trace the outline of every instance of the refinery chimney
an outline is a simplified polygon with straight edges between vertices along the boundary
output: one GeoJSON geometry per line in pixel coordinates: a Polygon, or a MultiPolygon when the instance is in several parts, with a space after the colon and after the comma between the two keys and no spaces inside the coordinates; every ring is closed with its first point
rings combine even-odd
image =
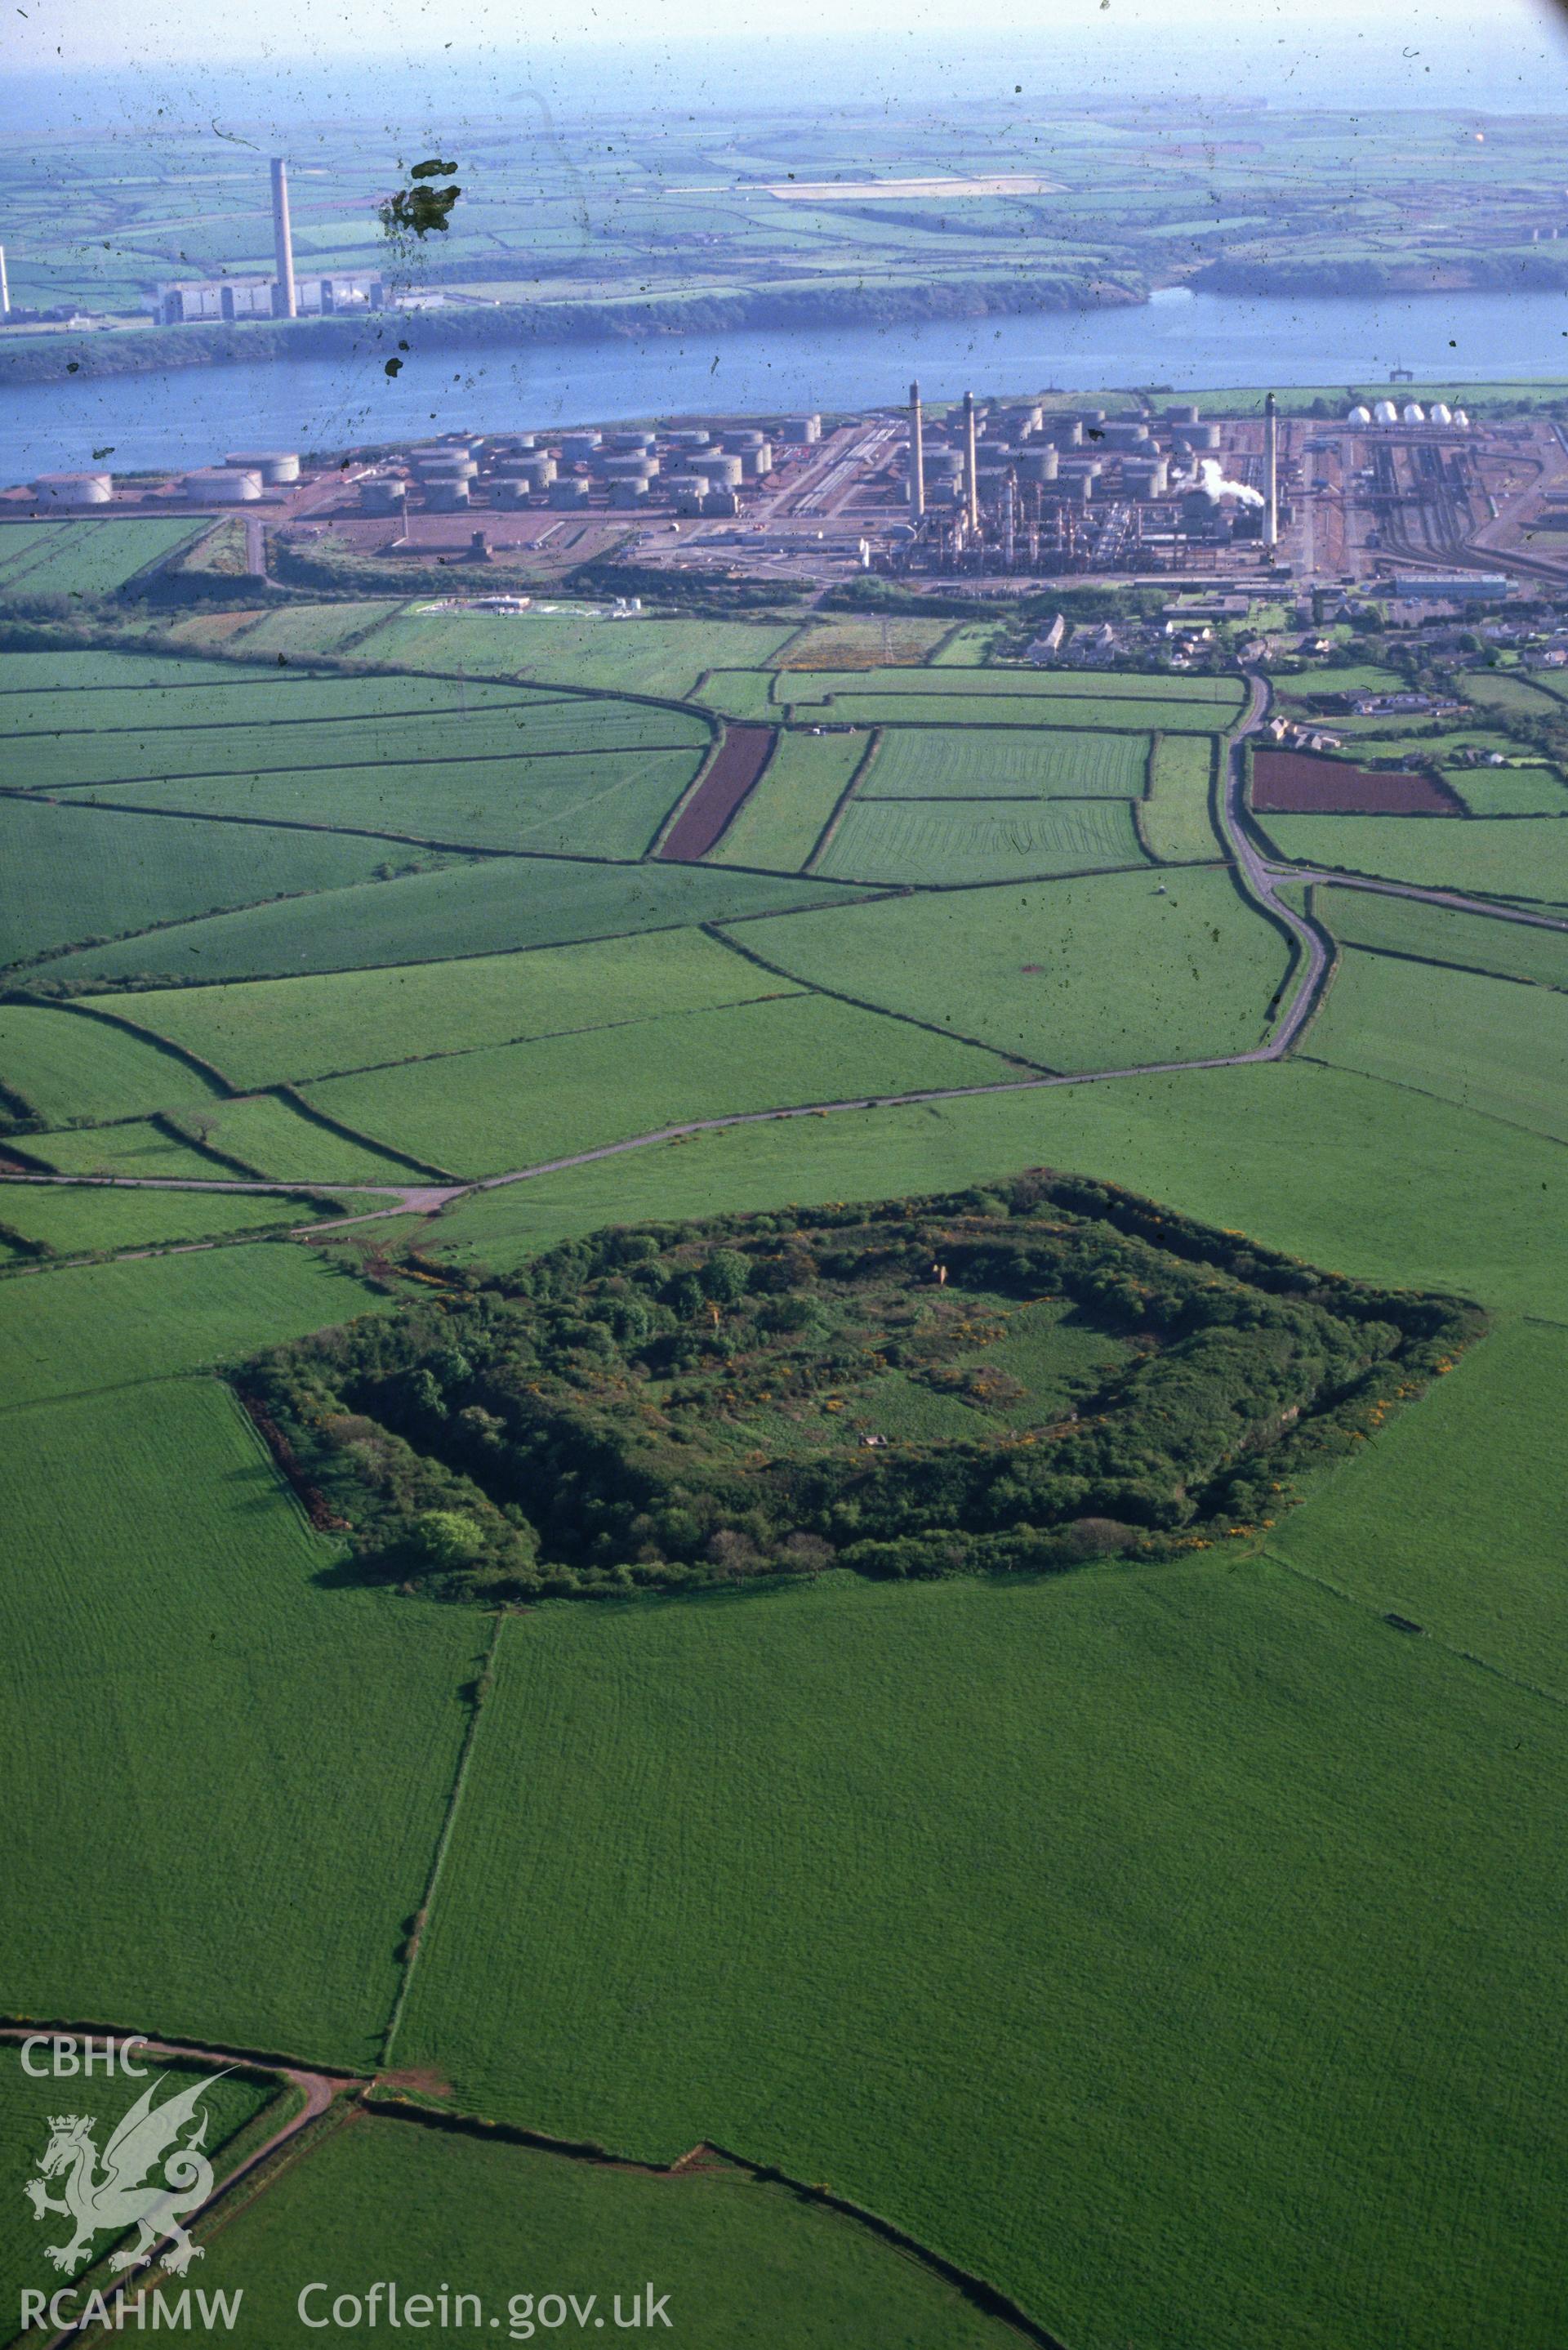
{"type": "Polygon", "coordinates": [[[0,245],[0,322],[8,317],[10,309],[4,245],[0,245]]]}
{"type": "Polygon", "coordinates": [[[918,522],[923,517],[925,509],[923,463],[923,431],[919,381],[911,381],[909,391],[909,507],[912,519],[918,522]]]}
{"type": "Polygon", "coordinates": [[[1278,470],[1278,425],[1275,395],[1271,390],[1265,399],[1263,462],[1264,478],[1264,501],[1263,544],[1271,550],[1277,546],[1279,531],[1278,470]]]}
{"type": "Polygon", "coordinates": [[[972,391],[965,390],[962,406],[964,442],[964,488],[966,513],[970,530],[978,532],[980,520],[976,442],[976,424],[975,407],[972,391]]]}
{"type": "Polygon", "coordinates": [[[276,274],[274,296],[275,315],[292,319],[297,316],[296,296],[289,211],[286,166],[285,160],[276,157],[271,161],[271,183],[276,274]]]}

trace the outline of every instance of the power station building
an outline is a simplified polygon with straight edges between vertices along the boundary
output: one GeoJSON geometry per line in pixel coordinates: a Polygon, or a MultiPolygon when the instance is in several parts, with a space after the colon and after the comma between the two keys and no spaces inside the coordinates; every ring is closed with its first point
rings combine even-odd
{"type": "Polygon", "coordinates": [[[162,326],[333,314],[339,311],[386,307],[389,296],[380,272],[335,272],[296,279],[286,164],[281,157],[271,161],[271,207],[275,252],[275,275],[168,281],[158,285],[151,307],[157,323],[162,326]]]}

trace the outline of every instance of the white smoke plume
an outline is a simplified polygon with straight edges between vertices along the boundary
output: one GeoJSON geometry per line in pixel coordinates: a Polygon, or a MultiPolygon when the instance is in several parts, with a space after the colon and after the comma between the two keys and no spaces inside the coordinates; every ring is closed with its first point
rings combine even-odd
{"type": "Polygon", "coordinates": [[[1219,460],[1205,457],[1199,462],[1197,486],[1215,497],[1230,496],[1247,505],[1262,506],[1266,502],[1262,493],[1247,484],[1227,478],[1219,460]]]}

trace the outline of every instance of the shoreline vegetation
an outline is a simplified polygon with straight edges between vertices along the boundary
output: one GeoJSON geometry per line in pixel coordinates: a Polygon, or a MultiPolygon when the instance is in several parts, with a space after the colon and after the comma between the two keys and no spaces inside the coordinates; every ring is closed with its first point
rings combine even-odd
{"type": "Polygon", "coordinates": [[[199,367],[402,354],[633,339],[657,335],[890,326],[940,319],[1061,312],[1144,304],[1148,291],[1137,280],[1015,277],[941,278],[923,284],[814,283],[722,289],[645,299],[514,303],[307,318],[39,335],[0,343],[0,384],[56,381],[67,373],[96,380],[199,367]]]}

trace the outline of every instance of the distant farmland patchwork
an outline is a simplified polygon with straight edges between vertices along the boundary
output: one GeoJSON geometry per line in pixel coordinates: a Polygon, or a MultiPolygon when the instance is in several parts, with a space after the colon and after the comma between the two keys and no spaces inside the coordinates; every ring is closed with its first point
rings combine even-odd
{"type": "MultiPolygon", "coordinates": [[[[677,2282],[692,2342],[797,2350],[1017,2339],[983,2300],[822,2199],[865,2208],[1072,2345],[1542,2350],[1568,2293],[1551,2194],[1568,2160],[1558,2089],[1559,1938],[1546,1896],[1564,1788],[1561,1485],[1568,933],[1327,881],[1286,885],[1340,949],[1326,993],[1286,1062],[1258,1061],[1303,965],[1232,860],[1221,797],[1235,679],[1038,672],[993,659],[993,625],[824,614],[794,621],[421,613],[382,599],[180,621],[212,654],[0,651],[0,848],[10,872],[0,1024],[0,1171],[79,1179],[0,1183],[0,1347],[12,1583],[4,1717],[13,1831],[32,1898],[1,1938],[5,2004],[365,2069],[443,2113],[329,2131],[233,2220],[222,2246],[283,2342],[300,2257],[369,2278],[404,2252],[441,2273],[601,2290],[578,2256],[677,2282]],[[957,1188],[954,1227],[996,1208],[986,1183],[1041,1162],[1146,1192],[1307,1263],[1480,1298],[1493,1332],[1370,1442],[1325,1456],[1305,1503],[1177,1559],[981,1581],[852,1581],[815,1553],[765,1596],[640,1605],[632,1558],[620,1600],[493,1616],[410,1596],[288,1483],[223,1376],[261,1350],[375,1314],[378,1345],[494,1265],[515,1284],[546,1246],[606,1227],[957,1188]],[[672,2178],[523,2147],[474,2116],[661,2166],[711,2140],[801,2188],[705,2156],[672,2178]],[[429,1186],[538,1170],[432,1216],[316,1229],[429,1186]]],[[[1568,920],[1568,848],[1539,775],[1451,769],[1449,816],[1253,806],[1273,849],[1310,868],[1460,889],[1568,920]]],[[[964,1441],[970,1380],[1127,1376],[1167,1342],[1140,1306],[1133,1238],[1122,1335],[1089,1348],[1044,1297],[919,1390],[889,1358],[867,1383],[892,1443],[964,1441]]],[[[615,1275],[570,1346],[667,1315],[672,1376],[732,1343],[722,1280],[670,1306],[623,1232],[615,1275]]],[[[0,567],[108,564],[78,525],[36,525],[0,567]]],[[[439,1382],[404,1399],[487,1446],[438,1336],[439,1382]]],[[[775,1336],[834,1342],[829,1282],[775,1336]]],[[[429,1495],[431,1555],[464,1538],[447,1491],[429,1495]]],[[[777,1432],[764,1409],[730,1430],[741,1462],[777,1432]]]]}

